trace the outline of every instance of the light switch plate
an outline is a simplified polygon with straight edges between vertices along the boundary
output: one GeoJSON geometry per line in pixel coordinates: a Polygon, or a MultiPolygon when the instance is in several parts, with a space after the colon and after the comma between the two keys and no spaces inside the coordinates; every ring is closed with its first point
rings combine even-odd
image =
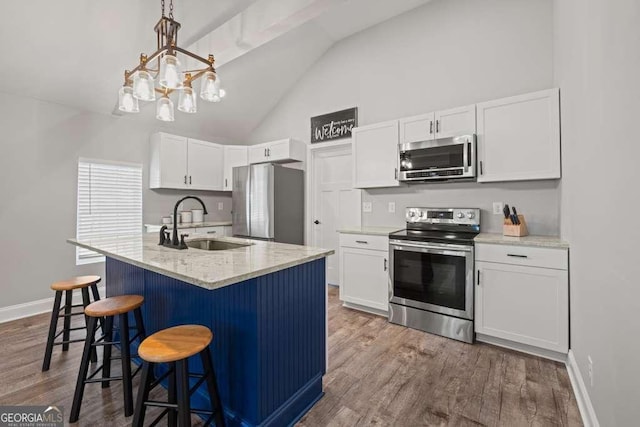
{"type": "Polygon", "coordinates": [[[218,210],[223,210],[224,208],[224,203],[222,202],[218,202],[218,210]]]}
{"type": "Polygon", "coordinates": [[[395,207],[396,209],[395,202],[389,202],[388,205],[388,212],[391,213],[395,213],[395,207]]]}
{"type": "Polygon", "coordinates": [[[367,213],[371,213],[372,211],[372,203],[370,202],[363,202],[362,206],[363,212],[367,213]]]}
{"type": "Polygon", "coordinates": [[[493,202],[493,214],[498,215],[502,215],[503,213],[503,209],[504,207],[503,202],[493,202]]]}

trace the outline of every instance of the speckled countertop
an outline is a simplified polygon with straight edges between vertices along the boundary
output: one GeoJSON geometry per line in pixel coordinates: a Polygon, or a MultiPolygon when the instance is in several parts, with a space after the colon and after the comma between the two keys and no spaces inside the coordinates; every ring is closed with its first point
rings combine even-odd
{"type": "Polygon", "coordinates": [[[357,226],[355,227],[349,227],[342,229],[337,230],[338,233],[351,234],[376,235],[387,236],[391,233],[402,229],[405,227],[392,227],[370,226],[357,226]]]}
{"type": "MultiPolygon", "coordinates": [[[[108,238],[80,241],[73,239],[66,240],[71,244],[92,250],[112,258],[207,289],[215,289],[322,258],[335,253],[331,250],[295,245],[229,237],[222,237],[214,239],[235,243],[251,243],[250,246],[218,251],[209,251],[192,248],[185,250],[177,250],[159,246],[157,236],[146,234],[141,237],[108,238]]],[[[203,237],[194,237],[186,240],[201,240],[203,237]]]]}
{"type": "MultiPolygon", "coordinates": [[[[182,223],[178,224],[178,229],[191,228],[209,227],[224,226],[231,226],[233,222],[229,221],[204,221],[206,222],[194,223],[182,223]]],[[[172,228],[174,224],[145,224],[145,226],[160,227],[163,225],[167,225],[168,228],[172,228]]]]}
{"type": "Polygon", "coordinates": [[[532,235],[521,237],[515,237],[505,236],[499,233],[481,233],[475,237],[474,241],[477,243],[500,244],[507,245],[526,246],[535,247],[562,248],[569,248],[569,243],[560,239],[559,237],[549,236],[542,236],[532,235]]]}

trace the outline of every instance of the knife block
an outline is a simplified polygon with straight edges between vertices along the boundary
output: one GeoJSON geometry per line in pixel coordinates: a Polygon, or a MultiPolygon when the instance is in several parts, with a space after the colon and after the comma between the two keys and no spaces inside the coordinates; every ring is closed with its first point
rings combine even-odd
{"type": "Polygon", "coordinates": [[[518,220],[519,218],[520,223],[519,225],[515,225],[511,223],[510,219],[505,219],[503,227],[503,236],[508,236],[521,237],[529,235],[525,219],[523,215],[518,215],[518,220]]]}

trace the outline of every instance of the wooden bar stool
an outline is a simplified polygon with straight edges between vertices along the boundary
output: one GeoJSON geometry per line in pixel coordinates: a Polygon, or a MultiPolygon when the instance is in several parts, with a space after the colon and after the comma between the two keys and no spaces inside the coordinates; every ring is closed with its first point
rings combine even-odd
{"type": "Polygon", "coordinates": [[[204,426],[214,421],[217,427],[225,426],[223,410],[218,391],[209,345],[213,338],[213,334],[207,327],[199,325],[181,325],[160,331],[150,336],[143,341],[138,350],[139,356],[143,360],[141,381],[137,398],[133,426],[143,426],[146,408],[148,406],[166,408],[150,425],[156,425],[164,415],[168,414],[168,425],[184,427],[191,425],[191,413],[210,415],[204,426]],[[212,410],[190,409],[190,396],[206,381],[212,410]],[[163,380],[169,376],[168,402],[149,401],[149,392],[163,380]],[[197,354],[201,357],[204,374],[190,374],[188,368],[188,358],[197,354]],[[152,377],[153,368],[155,363],[169,363],[169,369],[166,373],[154,381],[152,377]],[[191,387],[188,378],[196,378],[200,379],[191,387]]]}
{"type": "Polygon", "coordinates": [[[122,295],[108,298],[89,304],[85,309],[85,313],[88,317],[87,329],[94,333],[88,333],[86,338],[75,390],[69,421],[71,423],[78,421],[85,385],[89,383],[102,382],[102,388],[108,388],[111,380],[123,380],[125,416],[133,415],[132,378],[140,371],[139,367],[132,375],[131,364],[130,344],[138,339],[142,342],[146,336],[140,307],[143,305],[144,297],[137,295],[122,295]],[[90,356],[97,346],[103,346],[103,364],[88,376],[90,356]],[[111,377],[111,363],[112,359],[121,359],[122,371],[122,376],[111,377]],[[130,339],[128,314],[133,311],[137,333],[130,339]],[[113,322],[116,315],[119,320],[119,341],[113,341],[113,322]],[[104,318],[103,335],[96,340],[95,334],[98,324],[98,320],[104,318]],[[112,347],[116,344],[120,344],[121,357],[112,357],[112,347]],[[94,377],[102,370],[102,378],[94,377]]]}
{"type": "MultiPolygon", "coordinates": [[[[73,308],[81,307],[86,308],[91,302],[89,294],[89,289],[91,289],[94,301],[100,300],[97,285],[102,279],[98,276],[80,276],[51,284],[51,289],[55,291],[54,305],[52,311],[44,360],[43,362],[42,371],[49,371],[53,347],[56,345],[62,345],[62,351],[68,351],[70,343],[85,341],[84,339],[70,339],[70,332],[76,330],[86,329],[87,319],[85,315],[85,326],[79,327],[71,328],[71,317],[79,315],[84,315],[84,311],[72,312],[73,308]],[[72,300],[74,289],[81,289],[83,304],[73,305],[72,300]],[[61,316],[63,319],[63,328],[60,332],[56,333],[58,320],[61,316]],[[65,293],[65,305],[61,308],[62,294],[65,293]],[[62,341],[56,342],[61,333],[63,336],[62,341]],[[64,310],[63,314],[59,313],[64,310]]],[[[97,359],[95,351],[91,354],[91,361],[96,363],[97,359]]]]}

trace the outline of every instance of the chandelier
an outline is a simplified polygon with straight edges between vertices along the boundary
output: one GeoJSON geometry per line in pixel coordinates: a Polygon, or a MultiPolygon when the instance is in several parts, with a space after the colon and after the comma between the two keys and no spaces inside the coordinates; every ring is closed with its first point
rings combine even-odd
{"type": "Polygon", "coordinates": [[[118,107],[120,111],[131,113],[139,112],[139,101],[155,102],[157,93],[156,118],[162,121],[174,121],[174,104],[170,97],[173,92],[178,92],[178,110],[187,113],[196,113],[197,107],[196,96],[192,85],[195,80],[202,78],[200,89],[200,98],[209,102],[219,102],[225,95],[225,91],[220,86],[220,80],[217,75],[214,66],[214,56],[210,53],[206,59],[177,46],[179,23],[173,19],[173,0],[169,4],[169,15],[165,17],[165,1],[161,0],[162,15],[154,29],[157,35],[157,50],[148,56],[142,52],[139,63],[134,69],[124,71],[124,84],[119,91],[119,100],[118,107]],[[182,70],[181,64],[177,56],[178,52],[206,65],[203,69],[192,70],[182,70]],[[157,59],[157,68],[150,68],[150,64],[157,59]]]}

